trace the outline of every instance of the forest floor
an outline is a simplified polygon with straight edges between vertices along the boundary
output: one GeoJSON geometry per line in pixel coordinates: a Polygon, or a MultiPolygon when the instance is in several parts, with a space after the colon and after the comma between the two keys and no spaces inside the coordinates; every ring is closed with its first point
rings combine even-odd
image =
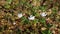
{"type": "Polygon", "coordinates": [[[0,34],[60,34],[60,1],[58,0],[0,0],[0,34]]]}

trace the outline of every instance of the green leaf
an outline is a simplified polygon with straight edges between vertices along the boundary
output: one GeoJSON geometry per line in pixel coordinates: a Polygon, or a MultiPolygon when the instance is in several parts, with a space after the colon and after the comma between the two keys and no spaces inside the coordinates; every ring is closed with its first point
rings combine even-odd
{"type": "Polygon", "coordinates": [[[43,11],[46,11],[46,5],[42,6],[40,6],[39,9],[43,11]]]}
{"type": "Polygon", "coordinates": [[[37,7],[32,7],[31,10],[32,15],[34,15],[35,16],[37,12],[37,7]]]}
{"type": "Polygon", "coordinates": [[[23,20],[21,22],[25,24],[28,24],[29,22],[29,20],[25,17],[24,16],[20,19],[23,20]]]}
{"type": "Polygon", "coordinates": [[[41,23],[45,26],[46,26],[46,22],[45,18],[40,18],[39,21],[41,23]]]}
{"type": "Polygon", "coordinates": [[[41,23],[45,23],[46,22],[45,18],[41,18],[40,21],[41,23]]]}
{"type": "Polygon", "coordinates": [[[23,16],[21,19],[21,20],[25,20],[27,18],[23,16]]]}
{"type": "Polygon", "coordinates": [[[48,30],[48,34],[52,34],[50,30],[48,30]]]}
{"type": "Polygon", "coordinates": [[[50,28],[52,25],[51,24],[47,24],[47,28],[50,28]]]}
{"type": "Polygon", "coordinates": [[[47,30],[42,31],[42,34],[52,34],[50,30],[49,29],[45,29],[47,30]]]}
{"type": "Polygon", "coordinates": [[[35,16],[38,17],[41,15],[38,13],[36,13],[35,16]]]}
{"type": "Polygon", "coordinates": [[[33,20],[33,23],[38,23],[38,19],[34,19],[36,20],[33,20]]]}
{"type": "Polygon", "coordinates": [[[57,9],[53,7],[52,10],[54,15],[55,14],[57,13],[57,9]]]}
{"type": "Polygon", "coordinates": [[[29,20],[27,19],[25,19],[24,24],[28,24],[29,22],[29,20]]]}

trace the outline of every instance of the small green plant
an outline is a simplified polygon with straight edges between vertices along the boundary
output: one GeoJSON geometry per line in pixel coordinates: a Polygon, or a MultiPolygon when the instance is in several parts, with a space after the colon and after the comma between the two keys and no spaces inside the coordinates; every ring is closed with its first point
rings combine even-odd
{"type": "Polygon", "coordinates": [[[39,21],[41,23],[46,27],[47,27],[45,18],[40,18],[39,21]]]}
{"type": "Polygon", "coordinates": [[[24,0],[20,0],[19,3],[19,5],[23,5],[26,1],[24,0]]]}
{"type": "Polygon", "coordinates": [[[57,13],[57,9],[54,7],[52,8],[53,14],[56,14],[57,13]]]}
{"type": "Polygon", "coordinates": [[[45,5],[43,6],[39,6],[39,8],[40,10],[45,12],[46,11],[46,7],[48,6],[45,5]]]}
{"type": "Polygon", "coordinates": [[[42,32],[42,34],[52,34],[50,30],[48,29],[40,32],[42,32]]]}
{"type": "Polygon", "coordinates": [[[29,20],[25,17],[24,16],[20,19],[23,21],[20,21],[24,24],[28,24],[29,22],[29,20]]]}
{"type": "Polygon", "coordinates": [[[34,19],[36,20],[33,20],[33,23],[38,23],[38,19],[34,19]]]}
{"type": "Polygon", "coordinates": [[[48,24],[50,23],[46,24],[47,26],[47,28],[51,28],[52,26],[52,24],[48,24]]]}

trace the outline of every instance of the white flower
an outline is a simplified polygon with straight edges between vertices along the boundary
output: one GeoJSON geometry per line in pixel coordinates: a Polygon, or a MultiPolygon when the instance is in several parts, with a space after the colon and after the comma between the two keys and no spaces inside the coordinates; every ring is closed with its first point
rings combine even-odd
{"type": "Polygon", "coordinates": [[[14,25],[17,23],[13,22],[13,26],[14,25]]]}
{"type": "Polygon", "coordinates": [[[42,14],[41,12],[41,16],[44,17],[47,15],[44,11],[42,14]]]}
{"type": "Polygon", "coordinates": [[[21,13],[19,13],[18,16],[20,18],[24,15],[21,13]]]}
{"type": "Polygon", "coordinates": [[[30,20],[34,20],[35,18],[35,16],[29,15],[31,16],[27,18],[30,20]]]}

